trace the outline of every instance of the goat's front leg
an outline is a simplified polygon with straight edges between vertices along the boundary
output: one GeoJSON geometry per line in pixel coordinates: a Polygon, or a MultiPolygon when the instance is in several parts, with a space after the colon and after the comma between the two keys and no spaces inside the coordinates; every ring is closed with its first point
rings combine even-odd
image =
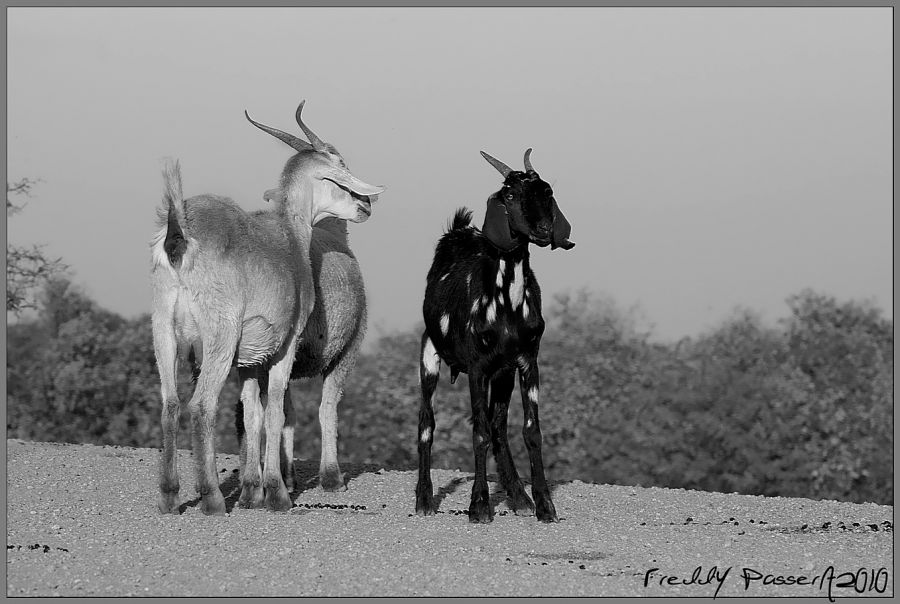
{"type": "Polygon", "coordinates": [[[256,368],[239,368],[238,373],[242,384],[241,397],[243,434],[239,432],[238,436],[240,444],[240,481],[242,488],[238,504],[242,508],[258,508],[263,506],[263,490],[261,477],[260,456],[260,446],[263,410],[260,398],[260,386],[256,368]]]}
{"type": "Polygon", "coordinates": [[[488,379],[479,370],[470,371],[469,380],[473,426],[473,445],[475,461],[475,477],[469,509],[469,521],[475,523],[488,523],[493,521],[493,511],[491,507],[486,474],[486,465],[487,453],[491,442],[490,431],[487,414],[488,379]]]}
{"type": "Polygon", "coordinates": [[[536,508],[536,517],[543,522],[554,522],[558,520],[545,477],[541,450],[542,440],[538,412],[539,384],[539,372],[536,355],[528,357],[521,357],[519,367],[520,389],[522,397],[524,416],[523,436],[529,456],[532,481],[532,494],[536,508]]]}
{"type": "Polygon", "coordinates": [[[321,487],[326,491],[341,491],[346,490],[347,477],[341,471],[337,455],[337,408],[342,395],[344,381],[355,363],[355,354],[350,354],[342,357],[331,371],[325,373],[323,381],[322,394],[319,410],[319,419],[321,435],[321,451],[319,475],[321,487]]]}
{"type": "Polygon", "coordinates": [[[435,424],[433,406],[433,397],[439,377],[441,360],[427,333],[423,333],[421,346],[420,369],[421,401],[420,405],[417,440],[417,444],[419,459],[419,473],[416,488],[416,514],[421,515],[431,515],[435,513],[433,498],[433,487],[430,475],[431,463],[431,451],[435,424]]]}
{"type": "Polygon", "coordinates": [[[284,355],[270,367],[268,378],[268,393],[265,414],[266,447],[263,474],[263,484],[265,491],[265,503],[267,508],[273,511],[286,511],[292,507],[292,502],[281,473],[280,464],[282,453],[282,438],[285,421],[284,408],[285,392],[288,386],[290,369],[293,362],[296,340],[295,336],[288,339],[284,355]]]}
{"type": "Polygon", "coordinates": [[[508,409],[515,382],[515,370],[501,372],[491,381],[489,414],[491,427],[491,439],[493,451],[501,483],[506,491],[509,505],[516,514],[530,515],[534,513],[534,504],[525,491],[524,486],[517,472],[509,447],[507,429],[508,409]]]}

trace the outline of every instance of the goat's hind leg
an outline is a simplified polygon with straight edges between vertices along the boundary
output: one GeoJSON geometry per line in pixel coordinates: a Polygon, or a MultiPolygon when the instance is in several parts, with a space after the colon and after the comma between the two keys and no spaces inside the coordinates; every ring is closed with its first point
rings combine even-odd
{"type": "Polygon", "coordinates": [[[159,470],[159,492],[158,507],[161,513],[179,514],[179,493],[180,487],[177,469],[177,448],[176,444],[180,409],[180,401],[177,391],[176,375],[177,365],[177,347],[171,316],[153,315],[153,341],[161,383],[162,406],[161,423],[163,442],[159,470]]]}
{"type": "Polygon", "coordinates": [[[293,405],[290,387],[289,384],[285,391],[284,398],[284,424],[281,436],[281,458],[280,465],[283,479],[288,492],[292,492],[295,486],[294,477],[294,463],[293,465],[294,436],[296,420],[296,413],[293,405]]]}
{"type": "Polygon", "coordinates": [[[241,415],[240,422],[236,416],[236,424],[239,424],[238,435],[240,446],[240,476],[241,492],[237,506],[244,508],[258,508],[264,505],[264,497],[261,477],[260,456],[260,447],[262,420],[262,405],[260,399],[260,382],[256,368],[239,368],[238,372],[242,387],[239,406],[241,415]]]}
{"type": "Polygon", "coordinates": [[[189,407],[192,421],[193,449],[196,467],[197,489],[201,498],[201,511],[207,515],[224,515],[226,510],[224,498],[219,485],[215,454],[215,422],[219,395],[229,372],[233,357],[224,352],[207,356],[209,350],[226,351],[234,351],[239,336],[235,331],[226,333],[221,331],[217,334],[218,342],[221,346],[216,347],[204,346],[204,360],[189,407]]]}
{"type": "Polygon", "coordinates": [[[478,371],[473,371],[470,367],[469,380],[473,427],[473,446],[475,461],[475,475],[468,515],[471,523],[490,523],[493,519],[493,511],[490,500],[486,474],[486,461],[491,439],[487,415],[488,397],[488,379],[484,374],[478,371]]]}
{"type": "Polygon", "coordinates": [[[518,515],[534,515],[534,504],[525,491],[524,486],[518,474],[509,448],[507,428],[508,409],[515,382],[515,370],[504,372],[498,375],[491,381],[489,413],[491,425],[491,441],[500,481],[506,492],[509,506],[518,515]]]}
{"type": "Polygon", "coordinates": [[[441,361],[432,342],[425,332],[422,337],[420,361],[420,368],[421,400],[419,414],[417,444],[419,460],[419,471],[416,489],[416,514],[421,515],[431,515],[435,513],[433,497],[433,487],[430,474],[431,466],[431,451],[435,424],[433,406],[433,397],[439,377],[441,361]]]}

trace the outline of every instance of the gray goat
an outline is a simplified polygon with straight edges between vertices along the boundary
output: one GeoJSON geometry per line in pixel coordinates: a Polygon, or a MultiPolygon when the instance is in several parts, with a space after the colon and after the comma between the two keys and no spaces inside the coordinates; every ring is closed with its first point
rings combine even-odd
{"type": "MultiPolygon", "coordinates": [[[[337,458],[337,408],[341,398],[345,381],[354,368],[359,349],[366,331],[367,310],[364,283],[358,262],[349,247],[346,220],[332,218],[319,223],[313,228],[310,256],[315,287],[315,305],[299,341],[290,379],[309,378],[322,375],[323,381],[319,413],[321,435],[320,484],[327,491],[343,490],[346,483],[337,458]]],[[[283,429],[281,467],[286,487],[293,490],[293,453],[295,416],[289,388],[284,399],[285,425],[283,429]]],[[[238,401],[235,417],[237,435],[241,446],[241,468],[246,466],[248,442],[259,442],[260,434],[247,429],[247,414],[243,403],[238,401]]],[[[261,494],[257,492],[238,502],[240,506],[252,507],[261,505],[261,494]]],[[[282,191],[275,189],[265,192],[265,199],[277,200],[282,191]]]]}
{"type": "MultiPolygon", "coordinates": [[[[276,207],[272,211],[247,213],[230,199],[209,194],[183,199],[179,164],[167,165],[164,173],[165,187],[159,230],[151,243],[153,304],[152,315],[154,347],[161,379],[163,448],[159,479],[159,511],[178,514],[179,483],[176,459],[176,435],[180,404],[175,380],[177,359],[191,354],[200,368],[189,406],[192,420],[193,446],[201,508],[204,514],[225,514],[225,501],[219,488],[215,462],[214,427],[219,393],[233,363],[240,369],[245,418],[253,426],[262,419],[257,374],[265,373],[267,385],[266,433],[281,435],[284,427],[284,399],[299,337],[315,305],[315,288],[310,252],[313,225],[329,216],[363,223],[371,213],[371,197],[383,191],[383,187],[366,184],[351,174],[335,149],[320,142],[301,121],[302,101],[294,117],[312,143],[254,121],[244,112],[251,123],[297,150],[282,170],[276,207]]],[[[286,511],[292,504],[280,469],[280,438],[268,439],[261,481],[258,462],[245,468],[242,474],[242,499],[252,499],[264,486],[266,508],[286,511]]],[[[259,460],[260,454],[248,443],[248,458],[259,460]]]]}

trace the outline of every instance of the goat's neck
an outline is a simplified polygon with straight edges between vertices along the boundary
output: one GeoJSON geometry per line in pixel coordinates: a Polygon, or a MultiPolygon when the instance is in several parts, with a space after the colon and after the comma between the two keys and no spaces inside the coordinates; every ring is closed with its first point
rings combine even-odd
{"type": "Polygon", "coordinates": [[[314,231],[320,229],[329,233],[335,237],[345,246],[349,245],[348,231],[345,219],[342,219],[334,217],[330,217],[321,221],[314,225],[314,231]]]}
{"type": "Polygon", "coordinates": [[[290,232],[295,238],[300,248],[304,248],[307,254],[311,240],[313,223],[315,219],[314,212],[314,205],[312,200],[313,192],[313,187],[307,184],[303,186],[293,186],[286,190],[280,211],[290,232]]]}
{"type": "Polygon", "coordinates": [[[493,248],[495,252],[492,256],[495,262],[499,264],[500,259],[504,260],[506,264],[512,265],[517,263],[522,262],[525,267],[529,267],[529,246],[527,242],[517,246],[510,250],[502,250],[498,248],[493,248]]]}
{"type": "Polygon", "coordinates": [[[313,211],[314,206],[312,199],[313,190],[311,186],[289,187],[285,192],[283,203],[280,209],[287,230],[290,236],[295,260],[292,264],[295,272],[296,282],[296,291],[298,302],[295,317],[300,325],[304,325],[311,312],[315,301],[314,290],[314,280],[312,272],[311,257],[312,226],[315,218],[313,211]]]}

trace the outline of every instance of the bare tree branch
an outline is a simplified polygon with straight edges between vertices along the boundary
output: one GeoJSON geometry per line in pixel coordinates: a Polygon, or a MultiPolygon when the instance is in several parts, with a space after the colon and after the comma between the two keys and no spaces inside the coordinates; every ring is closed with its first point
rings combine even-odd
{"type": "Polygon", "coordinates": [[[7,209],[8,215],[12,215],[22,210],[28,201],[19,205],[14,204],[10,199],[10,195],[23,195],[30,198],[32,189],[41,179],[34,179],[24,178],[16,182],[12,183],[7,182],[7,209]]]}
{"type": "MultiPolygon", "coordinates": [[[[61,258],[51,259],[46,256],[40,245],[23,246],[7,245],[7,310],[17,314],[28,308],[37,308],[38,304],[35,295],[35,290],[53,276],[67,270],[68,266],[62,262],[61,258]]],[[[7,182],[7,214],[11,216],[21,211],[26,204],[17,205],[10,200],[10,196],[21,195],[28,197],[38,180],[25,178],[13,183],[7,182]]]]}

